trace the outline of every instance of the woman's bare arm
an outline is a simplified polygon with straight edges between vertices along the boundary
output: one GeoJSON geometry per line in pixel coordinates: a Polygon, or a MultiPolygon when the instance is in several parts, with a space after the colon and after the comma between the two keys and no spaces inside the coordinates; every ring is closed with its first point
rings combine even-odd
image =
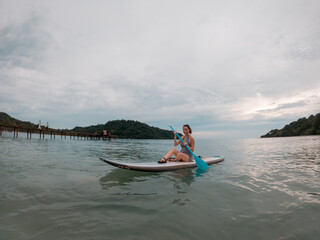
{"type": "Polygon", "coordinates": [[[190,147],[189,147],[192,152],[194,152],[195,145],[195,141],[193,137],[191,135],[190,138],[190,147]]]}
{"type": "Polygon", "coordinates": [[[180,144],[181,142],[180,138],[178,141],[176,140],[177,136],[176,135],[177,131],[175,131],[174,134],[174,146],[176,146],[180,144]]]}

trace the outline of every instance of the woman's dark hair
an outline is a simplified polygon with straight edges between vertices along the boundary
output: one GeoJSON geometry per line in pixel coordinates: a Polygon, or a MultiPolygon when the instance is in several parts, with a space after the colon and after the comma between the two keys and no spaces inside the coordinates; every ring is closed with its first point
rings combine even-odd
{"type": "Polygon", "coordinates": [[[187,127],[189,129],[189,133],[192,134],[192,130],[190,126],[188,124],[184,124],[186,125],[183,125],[183,127],[187,127]]]}

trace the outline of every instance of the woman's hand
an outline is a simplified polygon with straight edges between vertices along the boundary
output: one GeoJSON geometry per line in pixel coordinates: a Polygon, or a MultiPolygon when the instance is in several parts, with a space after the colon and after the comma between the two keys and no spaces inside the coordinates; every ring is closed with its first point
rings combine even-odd
{"type": "Polygon", "coordinates": [[[177,132],[178,131],[174,131],[174,136],[176,136],[177,132]]]}

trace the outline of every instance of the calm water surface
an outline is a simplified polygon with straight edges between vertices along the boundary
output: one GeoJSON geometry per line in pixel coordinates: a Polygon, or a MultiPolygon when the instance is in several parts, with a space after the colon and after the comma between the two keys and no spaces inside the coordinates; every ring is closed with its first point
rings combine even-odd
{"type": "Polygon", "coordinates": [[[223,162],[212,166],[205,172],[193,169],[159,173],[145,173],[114,168],[98,160],[101,156],[109,159],[130,162],[147,162],[159,160],[172,146],[172,141],[162,140],[117,140],[95,141],[45,138],[40,140],[35,134],[31,140],[27,140],[25,135],[19,133],[19,138],[13,138],[13,133],[3,133],[0,137],[0,239],[269,239],[320,239],[320,136],[263,139],[215,140],[196,140],[196,154],[204,156],[222,155],[227,159],[223,162]]]}

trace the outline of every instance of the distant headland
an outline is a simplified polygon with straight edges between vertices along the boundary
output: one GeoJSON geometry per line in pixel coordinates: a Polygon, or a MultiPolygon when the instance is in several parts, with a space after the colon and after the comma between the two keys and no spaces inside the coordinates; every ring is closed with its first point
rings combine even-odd
{"type": "Polygon", "coordinates": [[[280,137],[297,136],[316,135],[320,135],[320,113],[319,113],[315,115],[310,115],[309,118],[301,118],[296,121],[292,122],[281,129],[274,129],[270,131],[266,134],[261,136],[261,138],[274,137],[280,137]]]}
{"type": "MultiPolygon", "coordinates": [[[[76,127],[72,129],[64,129],[64,131],[69,131],[81,133],[104,134],[102,133],[106,131],[113,136],[120,138],[145,139],[173,139],[173,135],[172,131],[165,130],[142,123],[138,121],[130,120],[113,120],[103,124],[93,125],[85,127],[76,127]]],[[[0,111],[0,124],[5,125],[15,126],[25,128],[37,129],[38,125],[33,123],[19,120],[12,117],[6,113],[0,111]]],[[[45,126],[42,127],[45,128],[45,126]]]]}

